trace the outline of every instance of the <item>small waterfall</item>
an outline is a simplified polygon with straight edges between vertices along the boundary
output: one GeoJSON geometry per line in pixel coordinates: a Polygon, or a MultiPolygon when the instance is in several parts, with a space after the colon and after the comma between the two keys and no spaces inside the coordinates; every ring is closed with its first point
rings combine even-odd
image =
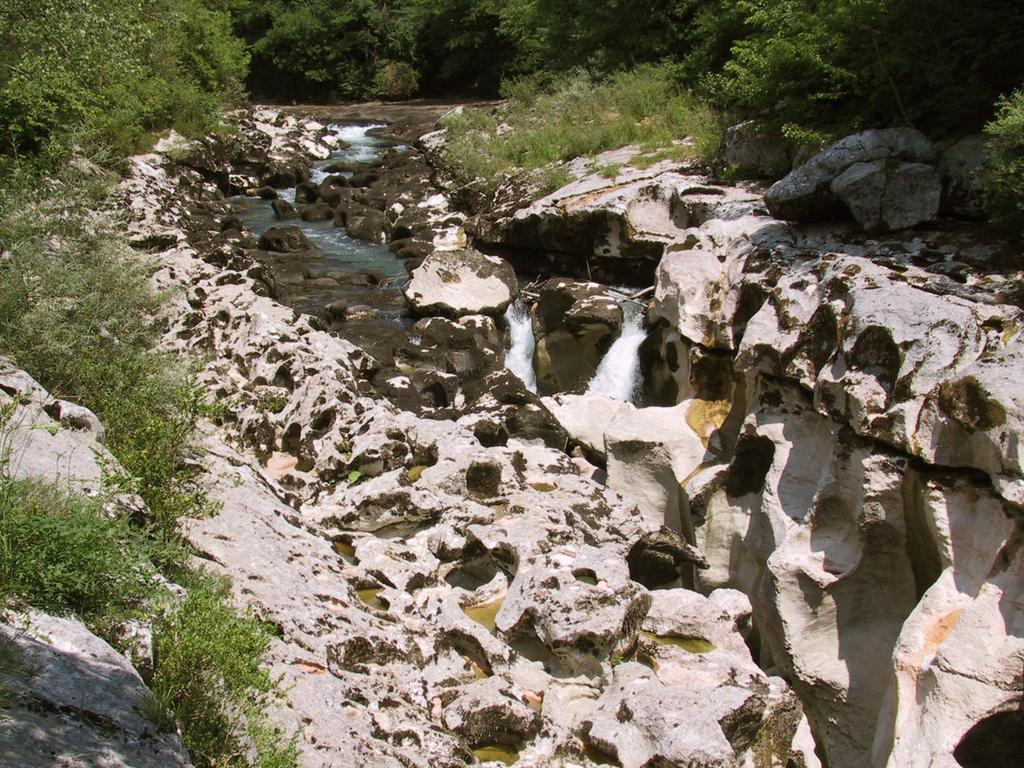
{"type": "Polygon", "coordinates": [[[632,402],[638,398],[640,387],[640,373],[639,348],[646,336],[643,326],[643,305],[638,302],[626,300],[622,304],[624,318],[621,334],[608,350],[588,385],[587,393],[601,395],[632,402]]]}
{"type": "Polygon", "coordinates": [[[529,391],[537,392],[536,374],[533,365],[533,358],[535,343],[530,312],[526,304],[520,297],[507,308],[504,317],[510,329],[510,345],[505,356],[506,368],[522,380],[529,391]]]}

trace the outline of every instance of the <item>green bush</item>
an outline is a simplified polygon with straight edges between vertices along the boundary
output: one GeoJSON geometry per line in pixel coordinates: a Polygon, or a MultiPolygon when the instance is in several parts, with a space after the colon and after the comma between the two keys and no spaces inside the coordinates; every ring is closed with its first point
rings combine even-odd
{"type": "Polygon", "coordinates": [[[982,172],[982,183],[994,214],[1006,224],[1017,227],[1024,226],[1024,88],[999,101],[994,119],[986,127],[988,160],[982,172]]]}
{"type": "Polygon", "coordinates": [[[973,4],[952,0],[814,0],[740,0],[734,4],[745,16],[741,27],[729,13],[720,16],[726,35],[737,35],[720,73],[705,79],[713,97],[731,107],[801,128],[840,134],[865,127],[903,124],[916,125],[934,137],[978,128],[988,116],[997,97],[1019,84],[1024,74],[1024,59],[1020,55],[1020,36],[1024,18],[1024,6],[1015,0],[982,0],[973,4]]]}
{"type": "Polygon", "coordinates": [[[494,113],[472,108],[446,117],[444,123],[450,134],[446,151],[449,160],[464,180],[482,179],[485,188],[493,189],[502,174],[531,171],[562,161],[636,143],[646,152],[710,158],[717,149],[723,127],[717,114],[680,86],[675,67],[646,65],[598,81],[581,70],[556,79],[546,87],[537,78],[506,84],[509,101],[494,113]],[[687,148],[672,142],[692,136],[696,144],[687,148]]]}
{"type": "Polygon", "coordinates": [[[261,664],[269,642],[269,632],[252,617],[238,615],[231,606],[226,588],[208,580],[192,586],[186,599],[175,612],[158,625],[156,634],[158,663],[151,686],[157,721],[176,722],[193,761],[199,768],[218,766],[256,766],[260,768],[287,768],[296,764],[298,751],[295,741],[285,739],[280,730],[267,721],[264,711],[276,692],[276,682],[261,664]],[[247,739],[256,748],[256,761],[247,760],[247,739]],[[244,734],[239,727],[240,721],[246,724],[244,734]]]}
{"type": "Polygon", "coordinates": [[[0,154],[59,159],[73,142],[90,152],[113,147],[115,158],[143,145],[152,132],[173,125],[187,132],[200,132],[210,125],[220,104],[238,96],[248,61],[243,44],[232,35],[230,15],[219,0],[33,0],[8,0],[0,8],[0,106],[0,154]]]}
{"type": "Polygon", "coordinates": [[[390,61],[382,64],[378,69],[375,80],[376,94],[385,99],[409,99],[417,93],[419,76],[415,69],[406,62],[390,61]]]}
{"type": "Polygon", "coordinates": [[[194,511],[202,498],[190,487],[187,461],[194,422],[201,405],[198,391],[191,383],[188,369],[171,354],[154,350],[157,337],[154,318],[162,300],[149,286],[150,263],[126,244],[118,231],[121,221],[103,209],[107,192],[104,178],[69,170],[64,178],[52,179],[38,191],[7,196],[0,212],[0,237],[6,256],[0,263],[0,348],[57,397],[78,402],[96,412],[107,429],[108,446],[130,475],[127,489],[137,491],[149,505],[164,540],[174,539],[178,517],[194,511]]]}
{"type": "Polygon", "coordinates": [[[149,559],[152,546],[126,518],[107,516],[100,501],[71,494],[50,485],[0,476],[0,605],[21,604],[36,607],[51,613],[76,615],[101,632],[117,620],[138,614],[156,591],[155,570],[149,559]]]}

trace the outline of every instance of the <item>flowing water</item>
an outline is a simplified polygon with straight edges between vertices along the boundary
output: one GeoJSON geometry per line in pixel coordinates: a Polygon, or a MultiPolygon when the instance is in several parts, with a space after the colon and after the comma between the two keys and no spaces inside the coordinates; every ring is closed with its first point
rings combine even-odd
{"type": "MultiPolygon", "coordinates": [[[[370,272],[386,281],[382,288],[363,285],[332,284],[328,281],[325,288],[315,283],[299,286],[291,293],[290,304],[300,311],[315,314],[328,304],[340,300],[350,305],[368,305],[374,309],[379,320],[399,324],[405,323],[406,309],[400,290],[407,274],[404,264],[387,246],[357,240],[349,236],[344,227],[336,227],[332,221],[308,222],[297,219],[277,221],[270,201],[238,195],[232,199],[237,215],[257,237],[273,226],[297,226],[320,251],[323,258],[307,264],[310,278],[342,273],[370,272]]],[[[339,161],[365,165],[369,168],[379,163],[381,149],[393,146],[393,142],[369,133],[384,126],[378,123],[370,125],[328,126],[344,144],[343,148],[333,152],[329,158],[318,162],[311,168],[311,181],[318,184],[330,175],[324,168],[339,161]]],[[[277,190],[281,199],[294,203],[295,189],[277,190]]],[[[343,172],[337,175],[352,176],[351,172],[343,172]]]]}
{"type": "Polygon", "coordinates": [[[622,331],[603,358],[595,374],[588,385],[587,393],[607,396],[625,401],[636,402],[639,397],[641,385],[639,349],[646,336],[643,326],[644,315],[642,303],[625,299],[621,304],[624,315],[622,331]]]}
{"type": "Polygon", "coordinates": [[[510,330],[510,346],[506,353],[506,367],[513,373],[522,380],[528,390],[532,392],[537,392],[536,374],[533,365],[533,358],[535,347],[535,341],[529,308],[521,298],[517,298],[515,302],[509,306],[504,316],[510,330]]]}

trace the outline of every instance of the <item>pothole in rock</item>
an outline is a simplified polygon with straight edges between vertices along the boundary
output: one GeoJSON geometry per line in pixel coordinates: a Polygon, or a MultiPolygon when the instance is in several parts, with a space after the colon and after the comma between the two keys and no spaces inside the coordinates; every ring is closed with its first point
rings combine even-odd
{"type": "Polygon", "coordinates": [[[354,565],[358,564],[358,559],[355,554],[355,548],[351,543],[340,539],[333,542],[332,546],[334,550],[347,564],[354,565]]]}
{"type": "Polygon", "coordinates": [[[689,653],[698,654],[705,654],[714,651],[716,647],[713,643],[701,637],[676,635],[660,635],[647,631],[641,631],[641,637],[657,646],[669,646],[679,648],[689,653]]]}
{"type": "Polygon", "coordinates": [[[583,583],[596,586],[598,582],[598,579],[595,571],[583,568],[585,569],[576,569],[573,571],[573,575],[576,580],[583,583]]]}
{"type": "Polygon", "coordinates": [[[456,567],[445,576],[445,581],[452,586],[461,588],[471,592],[475,591],[493,580],[499,570],[498,566],[488,557],[479,557],[456,567]]]}
{"type": "Polygon", "coordinates": [[[496,627],[496,617],[506,599],[504,595],[499,598],[485,603],[467,606],[463,606],[463,611],[469,618],[485,627],[488,631],[493,632],[496,627]]]}
{"type": "Polygon", "coordinates": [[[390,606],[389,602],[380,596],[383,591],[383,587],[371,587],[369,588],[357,589],[356,593],[359,598],[364,604],[373,609],[382,611],[386,611],[390,606]]]}
{"type": "Polygon", "coordinates": [[[488,744],[476,748],[472,750],[477,759],[482,763],[493,762],[501,763],[507,765],[513,765],[518,761],[520,754],[520,750],[513,746],[502,744],[488,744]]]}

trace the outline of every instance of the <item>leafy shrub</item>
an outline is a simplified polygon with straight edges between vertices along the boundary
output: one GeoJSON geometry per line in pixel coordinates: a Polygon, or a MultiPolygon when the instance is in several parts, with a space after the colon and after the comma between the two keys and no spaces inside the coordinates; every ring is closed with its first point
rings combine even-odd
{"type": "Polygon", "coordinates": [[[375,83],[377,94],[385,99],[406,99],[415,95],[418,88],[419,75],[411,65],[405,62],[390,61],[383,64],[378,68],[375,83]]]}
{"type": "Polygon", "coordinates": [[[712,97],[737,109],[772,117],[777,123],[839,134],[871,125],[916,124],[933,136],[979,127],[984,121],[998,95],[1016,86],[1024,75],[1024,59],[1020,55],[1020,37],[1024,22],[1024,6],[1015,0],[983,0],[974,4],[948,0],[834,0],[825,4],[814,0],[741,0],[734,4],[745,16],[740,28],[731,14],[722,15],[721,22],[737,36],[721,72],[706,79],[712,97]]]}
{"type": "Polygon", "coordinates": [[[581,70],[555,80],[545,88],[534,79],[506,85],[505,91],[512,98],[494,114],[473,108],[449,115],[443,122],[450,132],[446,155],[465,181],[481,178],[485,188],[493,190],[501,174],[532,171],[550,164],[637,143],[647,152],[669,151],[708,158],[717,150],[722,128],[717,114],[679,85],[675,67],[646,65],[597,81],[581,70]],[[672,142],[691,136],[696,144],[688,149],[672,142]]]}
{"type": "Polygon", "coordinates": [[[986,126],[987,142],[987,161],[983,171],[982,183],[995,214],[1007,224],[1019,227],[1024,225],[1024,88],[999,101],[994,119],[986,126]]]}
{"type": "Polygon", "coordinates": [[[107,516],[100,501],[68,493],[53,486],[0,476],[0,604],[20,603],[58,614],[74,614],[101,631],[115,620],[139,613],[144,603],[155,594],[155,570],[148,557],[152,547],[142,534],[124,518],[107,516]]]}
{"type": "Polygon", "coordinates": [[[0,122],[6,128],[0,136],[0,153],[59,159],[73,141],[89,152],[112,146],[115,158],[142,145],[153,131],[174,125],[189,133],[202,131],[211,123],[218,105],[239,95],[247,64],[244,45],[232,35],[230,14],[215,0],[87,0],[8,0],[0,8],[0,122]]]}
{"type": "Polygon", "coordinates": [[[276,682],[261,664],[269,642],[269,634],[259,622],[250,616],[240,616],[232,609],[227,588],[208,579],[192,585],[187,598],[178,609],[158,625],[156,638],[158,663],[151,686],[154,697],[150,710],[159,713],[156,719],[165,723],[177,722],[194,764],[199,767],[255,765],[259,768],[284,768],[295,765],[298,753],[295,741],[284,739],[280,730],[267,721],[264,711],[276,691],[276,682]],[[257,752],[255,761],[246,760],[246,736],[257,752]],[[246,723],[245,733],[238,725],[246,723]]]}
{"type": "Polygon", "coordinates": [[[130,475],[128,485],[148,502],[164,539],[174,539],[177,518],[195,509],[201,498],[190,488],[186,458],[200,399],[185,367],[168,353],[155,351],[156,333],[153,320],[162,300],[148,285],[149,262],[131,249],[118,233],[118,217],[102,210],[107,192],[103,177],[69,171],[63,179],[53,179],[39,191],[8,195],[0,216],[0,237],[6,252],[0,263],[0,348],[46,387],[54,396],[78,402],[94,411],[106,426],[108,445],[130,475]]]}

